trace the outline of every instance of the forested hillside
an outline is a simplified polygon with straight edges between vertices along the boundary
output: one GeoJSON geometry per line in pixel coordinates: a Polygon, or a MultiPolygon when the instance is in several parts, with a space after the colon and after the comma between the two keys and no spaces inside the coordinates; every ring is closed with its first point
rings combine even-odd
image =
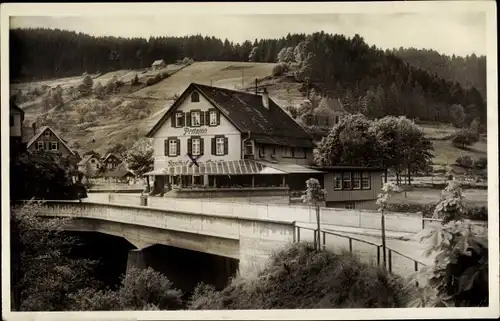
{"type": "Polygon", "coordinates": [[[369,46],[359,34],[352,38],[320,32],[309,35],[301,34],[289,35],[280,39],[264,39],[238,44],[202,36],[141,38],[131,39],[108,37],[94,37],[69,31],[38,29],[13,29],[11,33],[11,77],[13,81],[29,80],[77,75],[123,69],[136,69],[148,66],[156,59],[164,59],[168,64],[187,57],[200,61],[214,60],[225,61],[282,62],[281,69],[274,76],[284,75],[287,70],[293,70],[291,80],[307,85],[304,94],[312,87],[320,95],[340,98],[348,110],[377,118],[387,115],[405,115],[422,120],[448,122],[453,120],[453,110],[462,110],[467,124],[477,117],[484,123],[486,119],[486,103],[476,87],[466,89],[458,83],[445,80],[435,74],[412,66],[392,53],[369,46]],[[461,107],[452,109],[453,105],[461,107]]]}
{"type": "Polygon", "coordinates": [[[436,74],[440,77],[447,80],[459,82],[463,86],[467,88],[476,87],[486,99],[486,57],[473,54],[465,57],[457,56],[448,56],[437,52],[433,50],[410,48],[400,48],[391,51],[396,55],[413,66],[436,74]]]}

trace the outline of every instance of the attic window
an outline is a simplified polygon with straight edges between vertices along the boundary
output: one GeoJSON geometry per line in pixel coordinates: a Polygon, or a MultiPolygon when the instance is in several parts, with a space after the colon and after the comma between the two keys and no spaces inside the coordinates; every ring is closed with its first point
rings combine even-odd
{"type": "Polygon", "coordinates": [[[49,130],[47,130],[44,132],[44,136],[46,137],[50,137],[50,133],[51,134],[49,130]]]}
{"type": "Polygon", "coordinates": [[[194,91],[191,95],[191,102],[199,102],[199,93],[195,91],[195,93],[194,91]]]}

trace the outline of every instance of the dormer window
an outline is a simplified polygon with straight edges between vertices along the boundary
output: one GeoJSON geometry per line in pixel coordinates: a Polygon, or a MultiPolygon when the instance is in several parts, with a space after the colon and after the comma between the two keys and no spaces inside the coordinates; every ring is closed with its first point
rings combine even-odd
{"type": "Polygon", "coordinates": [[[191,113],[191,126],[195,127],[197,126],[201,126],[200,119],[201,119],[199,111],[194,111],[192,112],[191,113]]]}
{"type": "Polygon", "coordinates": [[[199,93],[195,91],[195,93],[194,91],[191,95],[191,102],[199,102],[199,93]]]}

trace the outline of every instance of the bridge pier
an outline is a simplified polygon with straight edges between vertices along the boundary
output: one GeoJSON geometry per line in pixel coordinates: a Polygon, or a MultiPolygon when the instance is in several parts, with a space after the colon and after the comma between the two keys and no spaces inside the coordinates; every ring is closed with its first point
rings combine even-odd
{"type": "Polygon", "coordinates": [[[128,273],[131,268],[144,269],[148,268],[145,261],[144,252],[142,249],[133,249],[128,252],[128,256],[127,263],[126,272],[128,273]]]}

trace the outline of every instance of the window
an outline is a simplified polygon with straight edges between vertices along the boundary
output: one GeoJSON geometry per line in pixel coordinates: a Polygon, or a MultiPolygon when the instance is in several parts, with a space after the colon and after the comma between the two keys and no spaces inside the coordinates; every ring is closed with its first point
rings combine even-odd
{"type": "Polygon", "coordinates": [[[11,115],[10,118],[10,126],[14,126],[14,116],[11,115]]]}
{"type": "Polygon", "coordinates": [[[260,145],[259,148],[259,157],[265,157],[265,147],[264,145],[260,145]]]}
{"type": "Polygon", "coordinates": [[[351,189],[351,173],[349,172],[343,172],[343,189],[351,189]]]}
{"type": "Polygon", "coordinates": [[[209,122],[210,126],[214,126],[217,125],[217,112],[212,110],[212,111],[209,112],[209,122]]]}
{"type": "Polygon", "coordinates": [[[201,125],[200,120],[200,112],[198,111],[193,111],[195,112],[191,112],[191,126],[199,126],[201,125]]]}
{"type": "Polygon", "coordinates": [[[294,157],[297,158],[305,158],[306,156],[306,152],[304,148],[295,148],[294,153],[294,157]]]}
{"type": "Polygon", "coordinates": [[[173,139],[170,139],[169,142],[169,149],[168,156],[177,156],[177,140],[173,139]]]}
{"type": "Polygon", "coordinates": [[[346,202],[345,205],[345,209],[355,209],[355,203],[353,202],[346,202]]]}
{"type": "Polygon", "coordinates": [[[361,189],[361,173],[359,172],[353,172],[352,175],[352,188],[355,189],[361,189]]]}
{"type": "Polygon", "coordinates": [[[57,151],[59,149],[58,142],[51,142],[50,145],[50,150],[57,151]]]}
{"type": "Polygon", "coordinates": [[[288,147],[283,147],[283,157],[293,157],[293,155],[292,148],[288,147]]]}
{"type": "Polygon", "coordinates": [[[369,189],[371,188],[371,184],[370,173],[368,172],[363,172],[362,175],[362,185],[361,183],[362,189],[369,189]]]}
{"type": "Polygon", "coordinates": [[[224,137],[217,137],[216,140],[216,155],[221,156],[219,155],[224,155],[224,145],[225,141],[224,137]]]}
{"type": "Polygon", "coordinates": [[[200,139],[198,138],[193,138],[191,141],[191,152],[193,156],[197,156],[201,154],[200,139]]]}
{"type": "Polygon", "coordinates": [[[113,164],[112,163],[108,163],[107,167],[109,168],[107,169],[112,169],[113,168],[113,164]]]}
{"type": "Polygon", "coordinates": [[[337,190],[341,190],[342,188],[342,174],[340,173],[335,173],[334,176],[334,189],[337,190]]]}
{"type": "Polygon", "coordinates": [[[198,92],[193,92],[191,95],[191,102],[199,102],[199,96],[198,92]]]}
{"type": "Polygon", "coordinates": [[[37,142],[36,149],[37,150],[44,150],[44,142],[37,142]]]}
{"type": "Polygon", "coordinates": [[[183,113],[176,113],[175,118],[175,127],[182,127],[184,125],[183,122],[183,113]]]}
{"type": "Polygon", "coordinates": [[[95,163],[95,159],[91,159],[90,162],[90,163],[94,164],[95,163]]]}
{"type": "Polygon", "coordinates": [[[44,132],[44,136],[46,137],[50,137],[51,133],[49,130],[47,130],[44,132]]]}
{"type": "Polygon", "coordinates": [[[252,141],[246,141],[245,144],[245,155],[253,155],[254,153],[253,149],[253,145],[252,141]]]}
{"type": "Polygon", "coordinates": [[[340,120],[339,117],[340,116],[335,116],[335,124],[338,124],[340,120]]]}

